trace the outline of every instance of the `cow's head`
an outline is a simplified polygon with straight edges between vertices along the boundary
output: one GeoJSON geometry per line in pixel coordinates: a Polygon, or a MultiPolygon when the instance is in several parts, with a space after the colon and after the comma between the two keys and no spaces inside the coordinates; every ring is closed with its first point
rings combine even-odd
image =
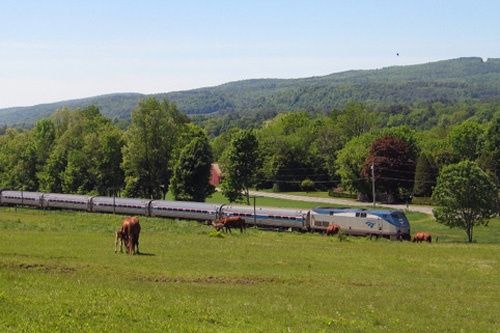
{"type": "Polygon", "coordinates": [[[212,224],[217,231],[219,231],[224,225],[224,224],[219,222],[213,221],[212,224]]]}

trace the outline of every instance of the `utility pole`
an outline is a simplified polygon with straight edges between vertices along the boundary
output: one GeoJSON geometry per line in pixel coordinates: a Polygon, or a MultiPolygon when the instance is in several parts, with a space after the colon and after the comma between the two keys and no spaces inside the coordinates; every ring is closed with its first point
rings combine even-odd
{"type": "Polygon", "coordinates": [[[254,213],[253,211],[254,221],[254,228],[258,227],[256,225],[256,197],[254,194],[253,199],[253,207],[254,213]]]}
{"type": "Polygon", "coordinates": [[[372,173],[372,190],[373,202],[373,206],[377,205],[376,204],[376,199],[375,182],[375,167],[373,161],[372,163],[371,169],[372,173]]]}

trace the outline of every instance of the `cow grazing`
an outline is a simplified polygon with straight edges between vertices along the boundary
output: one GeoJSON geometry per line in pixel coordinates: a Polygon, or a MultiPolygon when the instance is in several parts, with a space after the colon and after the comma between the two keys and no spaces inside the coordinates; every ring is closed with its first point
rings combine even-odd
{"type": "Polygon", "coordinates": [[[139,236],[141,229],[139,221],[136,217],[128,217],[123,221],[122,226],[122,232],[126,235],[127,241],[126,243],[127,253],[134,255],[135,254],[139,254],[139,236]]]}
{"type": "Polygon", "coordinates": [[[340,231],[340,226],[336,224],[329,224],[326,230],[326,235],[328,236],[332,235],[332,236],[339,233],[340,231]]]}
{"type": "Polygon", "coordinates": [[[212,221],[212,224],[217,231],[218,231],[223,228],[224,228],[224,224],[220,222],[214,221],[212,221]]]}
{"type": "Polygon", "coordinates": [[[432,239],[430,233],[426,232],[418,232],[413,236],[412,241],[413,242],[419,242],[417,243],[423,242],[427,242],[431,243],[432,239]]]}
{"type": "Polygon", "coordinates": [[[231,216],[227,217],[222,218],[218,221],[213,221],[212,224],[215,228],[218,231],[225,228],[226,231],[232,232],[231,229],[234,228],[240,228],[240,232],[243,232],[246,227],[246,223],[244,218],[236,216],[231,216]]]}
{"type": "Polygon", "coordinates": [[[124,242],[126,246],[127,242],[127,238],[126,235],[123,231],[121,227],[120,229],[117,229],[115,233],[115,253],[117,253],[118,242],[120,242],[120,251],[122,254],[123,250],[123,246],[124,242]]]}

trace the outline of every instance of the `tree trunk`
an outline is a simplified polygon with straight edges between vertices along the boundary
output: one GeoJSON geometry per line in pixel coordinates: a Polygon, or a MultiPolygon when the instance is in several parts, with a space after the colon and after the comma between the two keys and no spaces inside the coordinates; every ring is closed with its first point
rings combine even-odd
{"type": "Polygon", "coordinates": [[[472,224],[468,224],[467,228],[467,232],[468,238],[469,243],[472,243],[473,239],[473,228],[472,224]]]}

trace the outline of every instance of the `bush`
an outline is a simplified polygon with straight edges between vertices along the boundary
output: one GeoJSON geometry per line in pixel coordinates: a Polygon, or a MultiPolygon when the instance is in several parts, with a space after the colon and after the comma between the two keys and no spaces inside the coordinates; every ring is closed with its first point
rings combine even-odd
{"type": "Polygon", "coordinates": [[[306,179],[302,181],[301,186],[301,188],[302,190],[307,192],[312,191],[315,189],[315,182],[310,179],[306,178],[306,179]]]}

